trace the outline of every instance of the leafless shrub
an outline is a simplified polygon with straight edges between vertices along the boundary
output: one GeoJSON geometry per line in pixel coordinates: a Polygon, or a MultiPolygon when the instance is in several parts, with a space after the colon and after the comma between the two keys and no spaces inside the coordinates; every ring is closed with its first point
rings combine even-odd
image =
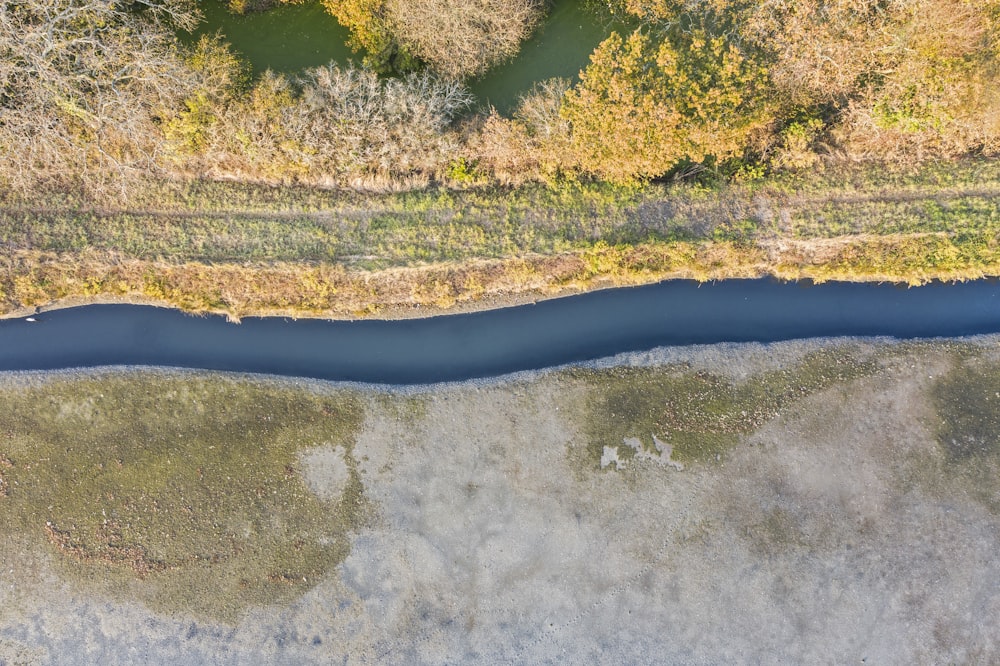
{"type": "Polygon", "coordinates": [[[836,133],[847,155],[855,159],[918,161],[929,158],[948,158],[975,152],[996,155],[1000,149],[1000,43],[1000,2],[973,3],[962,0],[920,0],[891,3],[893,44],[883,56],[885,68],[872,80],[857,86],[857,91],[844,110],[836,133]]]}
{"type": "Polygon", "coordinates": [[[435,71],[449,78],[460,78],[481,73],[515,54],[520,44],[538,26],[544,11],[544,0],[387,0],[385,9],[389,24],[397,39],[430,65],[435,71]]]}
{"type": "Polygon", "coordinates": [[[560,114],[563,97],[572,86],[572,81],[565,78],[553,78],[536,83],[531,90],[520,98],[519,103],[514,113],[515,118],[523,122],[531,135],[541,140],[555,139],[568,136],[570,130],[569,123],[560,114]]]}
{"type": "Polygon", "coordinates": [[[30,190],[41,183],[74,181],[95,192],[119,187],[129,177],[157,166],[162,145],[158,125],[196,85],[197,77],[184,63],[174,36],[175,27],[192,28],[197,18],[194,5],[188,0],[142,0],[129,6],[114,0],[22,0],[15,2],[0,2],[0,155],[13,156],[0,171],[0,181],[13,190],[30,190]]]}
{"type": "Polygon", "coordinates": [[[740,30],[746,38],[775,55],[775,61],[771,68],[771,76],[783,93],[795,103],[809,103],[815,100],[838,102],[849,96],[862,76],[879,72],[887,67],[888,50],[893,42],[893,36],[889,27],[892,21],[892,6],[897,2],[878,0],[764,0],[749,13],[740,30]]]}
{"type": "Polygon", "coordinates": [[[428,73],[416,74],[400,79],[380,80],[372,71],[349,66],[330,65],[310,70],[294,83],[279,75],[266,74],[247,97],[233,100],[229,107],[216,114],[219,119],[210,129],[208,143],[201,152],[201,166],[209,175],[281,182],[295,181],[327,186],[361,184],[367,188],[396,181],[427,180],[442,170],[457,148],[458,137],[451,129],[452,120],[471,103],[471,96],[461,84],[439,79],[428,73]]]}
{"type": "Polygon", "coordinates": [[[304,144],[319,151],[333,149],[341,155],[329,165],[342,172],[372,171],[383,174],[406,174],[436,170],[454,148],[454,139],[446,130],[458,112],[465,109],[471,102],[471,96],[461,84],[441,80],[427,73],[409,75],[401,79],[380,80],[372,72],[351,67],[343,68],[332,65],[311,70],[304,79],[301,101],[294,116],[286,119],[297,127],[295,134],[304,144]]]}
{"type": "Polygon", "coordinates": [[[570,133],[569,123],[560,116],[562,97],[572,84],[569,80],[558,78],[540,82],[521,98],[511,118],[505,118],[493,111],[469,138],[470,159],[478,164],[480,169],[502,184],[515,185],[530,180],[546,180],[560,172],[571,168],[569,147],[570,133]]]}

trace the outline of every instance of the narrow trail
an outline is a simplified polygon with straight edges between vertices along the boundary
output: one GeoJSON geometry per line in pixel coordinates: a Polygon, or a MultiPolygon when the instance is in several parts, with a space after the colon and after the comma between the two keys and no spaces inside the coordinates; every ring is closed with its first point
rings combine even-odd
{"type": "MultiPolygon", "coordinates": [[[[66,217],[84,215],[103,217],[129,216],[155,219],[268,220],[312,220],[322,222],[365,220],[380,215],[406,216],[415,214],[392,207],[348,206],[342,208],[332,207],[323,210],[289,209],[234,208],[195,210],[176,208],[140,208],[92,206],[88,207],[53,206],[25,206],[0,204],[0,216],[23,216],[28,215],[66,217]]],[[[992,187],[948,187],[939,189],[921,188],[888,188],[875,191],[824,195],[789,195],[763,192],[736,198],[748,204],[765,202],[777,205],[795,207],[809,207],[840,204],[851,205],[870,203],[907,203],[921,201],[938,201],[943,202],[966,198],[1000,199],[1000,184],[992,187]]],[[[654,200],[636,205],[658,203],[654,200]]],[[[479,211],[489,212],[488,208],[479,211]]]]}

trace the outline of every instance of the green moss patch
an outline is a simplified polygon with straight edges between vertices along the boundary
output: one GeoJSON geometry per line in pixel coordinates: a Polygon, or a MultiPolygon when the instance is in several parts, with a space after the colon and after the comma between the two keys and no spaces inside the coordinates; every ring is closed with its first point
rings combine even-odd
{"type": "Polygon", "coordinates": [[[791,402],[832,386],[875,371],[878,366],[874,361],[858,360],[849,349],[832,349],[810,353],[796,367],[761,373],[739,382],[706,371],[693,371],[686,367],[618,368],[606,370],[577,370],[570,373],[586,382],[590,394],[586,409],[586,464],[593,468],[599,467],[604,446],[618,447],[619,458],[626,461],[637,455],[634,450],[621,444],[625,438],[639,438],[645,450],[653,452],[653,435],[672,446],[672,460],[685,464],[717,461],[744,436],[776,416],[791,402]]]}
{"type": "Polygon", "coordinates": [[[935,384],[932,393],[941,422],[937,435],[938,441],[952,462],[962,462],[977,458],[996,457],[1000,452],[1000,366],[993,364],[972,364],[958,367],[935,384]]]}
{"type": "Polygon", "coordinates": [[[994,513],[1000,514],[1000,363],[974,360],[968,360],[937,381],[931,389],[931,396],[939,419],[936,431],[937,441],[944,454],[945,463],[941,471],[949,484],[961,483],[972,496],[980,501],[994,513]]]}
{"type": "Polygon", "coordinates": [[[164,612],[185,612],[230,621],[251,606],[290,600],[318,583],[348,552],[347,532],[359,521],[363,504],[362,488],[350,452],[363,415],[360,402],[352,394],[320,395],[304,390],[204,375],[188,376],[143,373],[48,381],[26,389],[0,388],[0,521],[50,548],[65,575],[79,583],[119,598],[138,599],[164,612]],[[318,445],[344,446],[350,478],[337,500],[324,502],[308,490],[297,467],[299,451],[318,445]]]}

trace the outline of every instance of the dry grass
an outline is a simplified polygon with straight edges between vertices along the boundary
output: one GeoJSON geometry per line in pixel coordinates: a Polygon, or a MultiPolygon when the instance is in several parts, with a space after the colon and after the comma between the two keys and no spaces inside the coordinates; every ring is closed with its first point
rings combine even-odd
{"type": "Polygon", "coordinates": [[[188,310],[226,313],[234,317],[257,314],[336,317],[391,316],[512,304],[574,291],[679,278],[704,280],[771,275],[788,279],[889,281],[918,284],[934,279],[964,280],[999,274],[1000,172],[996,161],[939,164],[914,173],[851,169],[810,178],[782,178],[712,190],[696,185],[659,186],[637,191],[561,184],[505,190],[477,189],[366,196],[305,189],[271,189],[207,183],[182,187],[152,187],[134,203],[155,209],[80,211],[75,202],[45,202],[37,208],[9,207],[0,215],[0,232],[8,244],[0,253],[0,302],[5,313],[55,302],[81,302],[108,298],[165,303],[188,310]]]}
{"type": "Polygon", "coordinates": [[[1000,274],[1000,249],[993,242],[972,253],[944,235],[915,235],[886,238],[863,236],[807,241],[769,241],[765,244],[747,246],[728,241],[658,242],[619,247],[602,244],[573,253],[364,271],[329,265],[284,262],[249,264],[174,263],[130,259],[108,252],[65,253],[17,252],[3,256],[1,290],[5,312],[66,301],[76,302],[111,297],[132,301],[160,303],[191,311],[222,313],[234,318],[252,315],[282,315],[336,317],[392,316],[521,302],[603,287],[646,284],[667,279],[711,280],[773,276],[788,279],[887,281],[920,284],[934,279],[964,280],[1000,274]],[[940,260],[940,268],[929,262],[940,260]]]}

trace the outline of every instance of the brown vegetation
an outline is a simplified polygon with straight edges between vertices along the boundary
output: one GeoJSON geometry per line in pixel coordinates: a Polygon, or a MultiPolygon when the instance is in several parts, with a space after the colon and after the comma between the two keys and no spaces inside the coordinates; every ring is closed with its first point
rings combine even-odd
{"type": "Polygon", "coordinates": [[[0,310],[8,313],[53,303],[116,299],[164,303],[190,310],[222,312],[237,317],[252,314],[288,314],[302,316],[404,316],[437,310],[498,306],[578,290],[679,278],[712,279],[769,275],[790,279],[899,281],[917,284],[934,279],[961,280],[999,274],[1000,162],[945,162],[913,174],[872,167],[863,179],[857,167],[808,179],[777,179],[729,187],[714,193],[695,185],[651,186],[641,191],[581,186],[539,186],[488,193],[478,189],[369,195],[205,183],[182,190],[167,182],[135,199],[133,210],[92,209],[83,214],[72,205],[31,209],[5,207],[0,214],[0,310]]]}
{"type": "Polygon", "coordinates": [[[828,240],[767,240],[751,243],[723,240],[650,242],[624,246],[599,243],[588,249],[556,255],[418,266],[371,271],[349,270],[334,266],[284,262],[241,264],[172,263],[124,258],[115,253],[63,253],[15,252],[5,257],[0,291],[7,311],[70,301],[113,298],[163,304],[197,312],[214,312],[237,318],[253,315],[277,315],[339,317],[402,316],[471,307],[516,303],[603,287],[646,284],[666,279],[708,280],[773,276],[786,279],[890,281],[918,285],[934,279],[965,280],[1000,274],[1000,248],[988,242],[971,248],[946,234],[919,233],[878,236],[861,234],[828,240]]]}
{"type": "Polygon", "coordinates": [[[85,563],[94,563],[99,562],[109,565],[128,569],[141,579],[152,573],[165,570],[167,566],[161,562],[150,560],[143,548],[136,546],[124,545],[120,525],[114,520],[105,520],[95,531],[94,539],[98,545],[85,545],[75,542],[70,531],[58,529],[50,522],[46,522],[45,529],[48,540],[60,554],[85,563]]]}
{"type": "MultiPolygon", "coordinates": [[[[637,15],[644,25],[627,35],[614,34],[598,47],[577,83],[559,79],[537,83],[507,118],[493,111],[469,115],[473,97],[455,78],[506,55],[537,20],[541,5],[534,1],[472,4],[398,3],[394,0],[330,3],[345,21],[398,55],[410,48],[435,65],[446,77],[427,72],[380,78],[371,67],[327,65],[292,77],[267,72],[251,82],[239,60],[216,38],[181,47],[173,31],[193,25],[193,5],[182,0],[151,0],[127,11],[111,0],[31,0],[0,3],[0,153],[19,157],[0,164],[0,186],[24,210],[54,191],[84,190],[77,203],[142,197],[137,177],[153,174],[184,183],[204,179],[329,188],[401,190],[437,185],[459,189],[543,181],[552,187],[546,206],[573,206],[582,202],[559,194],[588,179],[624,183],[632,193],[649,180],[709,171],[716,180],[753,180],[770,170],[802,170],[861,160],[901,163],[1000,151],[1000,3],[960,0],[868,1],[631,0],[615,6],[637,15]],[[423,39],[460,36],[471,25],[480,33],[462,38],[461,49],[423,39]],[[421,28],[407,38],[407,20],[421,28]]],[[[840,241],[793,238],[783,232],[744,234],[757,218],[702,220],[695,236],[674,236],[675,229],[603,226],[547,227],[554,214],[541,209],[515,223],[490,202],[490,220],[466,226],[461,209],[411,199],[417,213],[446,218],[452,226],[439,246],[412,240],[427,227],[396,227],[397,211],[373,223],[389,231],[370,248],[351,241],[350,261],[334,253],[307,265],[259,252],[250,259],[267,263],[185,264],[189,256],[120,257],[113,247],[11,245],[0,293],[9,306],[101,294],[148,298],[198,310],[353,314],[430,304],[445,307],[477,298],[671,277],[775,274],[800,277],[921,280],[997,273],[995,250],[982,229],[962,239],[938,226],[871,235],[829,232],[840,241]],[[354,271],[353,260],[381,270],[403,256],[409,267],[381,273],[354,271]],[[418,267],[415,261],[493,261],[418,267]]],[[[483,190],[494,199],[517,199],[519,192],[483,190]]]]}
{"type": "Polygon", "coordinates": [[[416,53],[446,78],[426,73],[380,80],[372,68],[328,65],[292,78],[268,73],[251,83],[227,46],[209,38],[182,49],[172,31],[192,26],[194,7],[183,0],[150,0],[140,11],[125,11],[109,0],[33,0],[4,4],[0,19],[1,150],[22,157],[3,166],[0,183],[26,193],[42,184],[129,196],[128,178],[149,173],[334,187],[401,189],[441,182],[460,185],[595,178],[629,183],[710,168],[726,175],[752,176],[768,169],[801,169],[840,159],[910,161],[970,154],[995,154],[1000,148],[1000,6],[963,0],[750,2],[743,0],[632,0],[616,6],[639,16],[644,25],[629,35],[614,34],[597,48],[575,87],[564,81],[542,82],[523,98],[511,118],[489,113],[458,121],[472,100],[455,78],[482,70],[511,53],[539,18],[543,6],[535,0],[454,3],[449,0],[331,2],[330,8],[374,55],[416,53]]]}
{"type": "Polygon", "coordinates": [[[544,12],[544,0],[322,0],[328,11],[343,25],[351,30],[353,45],[369,52],[365,63],[380,71],[404,72],[416,67],[415,56],[437,73],[451,79],[459,79],[480,74],[515,54],[520,44],[537,26],[544,12]]]}
{"type": "Polygon", "coordinates": [[[522,42],[540,22],[544,7],[543,0],[386,0],[386,14],[388,23],[399,42],[441,74],[454,79],[480,74],[514,55],[522,42]]]}
{"type": "Polygon", "coordinates": [[[28,190],[40,183],[72,183],[83,179],[91,189],[119,188],[123,179],[160,168],[163,138],[158,126],[169,118],[198,85],[198,73],[186,65],[172,31],[174,25],[190,29],[194,24],[193,4],[185,0],[148,0],[131,9],[109,0],[35,0],[0,3],[0,155],[5,156],[0,173],[0,186],[28,190]]]}
{"type": "Polygon", "coordinates": [[[698,27],[677,40],[651,38],[639,30],[624,40],[615,34],[599,46],[591,58],[591,64],[582,74],[582,81],[564,97],[563,115],[570,124],[574,153],[584,170],[617,181],[659,176],[683,161],[698,163],[723,161],[743,153],[755,133],[762,131],[772,120],[772,112],[766,101],[765,70],[722,37],[715,37],[698,27]]]}
{"type": "Polygon", "coordinates": [[[553,181],[575,168],[571,158],[570,123],[559,114],[564,96],[571,86],[570,80],[557,78],[537,83],[530,92],[522,97],[510,119],[492,111],[470,135],[467,144],[469,159],[476,164],[479,172],[488,174],[489,179],[504,185],[519,185],[531,180],[553,181]]]}
{"type": "Polygon", "coordinates": [[[858,96],[850,102],[837,129],[839,139],[852,157],[918,161],[929,156],[953,156],[973,152],[996,155],[1000,149],[1000,3],[956,0],[927,0],[897,9],[893,33],[896,40],[889,52],[881,81],[860,84],[858,96]]]}
{"type": "Polygon", "coordinates": [[[662,175],[683,162],[662,151],[703,120],[676,106],[677,97],[690,109],[706,108],[718,124],[705,133],[708,151],[691,150],[695,163],[709,156],[709,166],[735,157],[734,170],[745,164],[775,168],[812,168],[820,158],[901,162],[974,154],[995,155],[1000,147],[1000,4],[965,0],[819,0],[750,2],[746,0],[611,0],[612,8],[641,17],[645,25],[626,40],[615,35],[598,49],[579,86],[567,98],[565,112],[583,146],[600,146],[583,157],[585,170],[613,178],[662,175]],[[713,67],[723,74],[734,70],[719,58],[694,62],[689,68],[672,72],[669,90],[657,90],[650,74],[674,66],[674,59],[660,56],[653,67],[652,53],[666,49],[686,55],[693,51],[686,43],[694,36],[739,55],[741,69],[761,75],[753,84],[725,76],[678,96],[674,91],[711,74],[713,67]],[[621,173],[621,158],[635,151],[642,156],[621,173]],[[728,97],[736,101],[730,108],[717,106],[728,97]]]}
{"type": "Polygon", "coordinates": [[[247,94],[230,93],[213,99],[203,94],[167,128],[181,168],[200,176],[280,183],[303,182],[324,186],[364,186],[376,182],[391,187],[394,182],[426,183],[444,170],[457,151],[458,138],[451,128],[452,119],[469,105],[471,98],[460,84],[441,81],[426,73],[409,75],[402,78],[381,80],[370,70],[331,65],[307,71],[298,81],[267,72],[247,94]]]}
{"type": "Polygon", "coordinates": [[[762,3],[746,14],[745,34],[772,58],[771,75],[777,90],[792,103],[802,106],[831,103],[840,115],[833,116],[832,134],[837,146],[852,158],[904,160],[918,160],[931,156],[955,156],[973,151],[994,154],[1000,146],[1000,113],[998,45],[1000,27],[997,2],[970,2],[966,0],[919,0],[915,2],[840,1],[827,4],[810,0],[794,3],[762,3]]]}
{"type": "Polygon", "coordinates": [[[394,39],[385,17],[384,0],[321,0],[328,12],[336,18],[339,23],[351,31],[351,46],[356,49],[365,49],[368,53],[366,64],[379,71],[402,71],[408,68],[410,64],[408,54],[399,52],[399,45],[394,39]]]}

